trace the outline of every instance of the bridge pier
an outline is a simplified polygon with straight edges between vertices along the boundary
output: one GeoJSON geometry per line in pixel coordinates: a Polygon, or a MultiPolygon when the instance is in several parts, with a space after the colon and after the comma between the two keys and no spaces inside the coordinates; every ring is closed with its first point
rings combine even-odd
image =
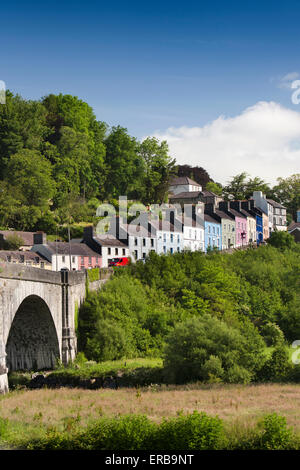
{"type": "Polygon", "coordinates": [[[0,394],[3,393],[7,393],[9,388],[8,387],[8,378],[7,374],[8,370],[6,366],[6,357],[5,348],[2,341],[0,341],[0,394]]]}
{"type": "MultiPolygon", "coordinates": [[[[75,312],[84,300],[87,292],[87,272],[62,271],[58,272],[8,263],[0,263],[0,394],[8,392],[8,371],[19,370],[44,370],[43,367],[48,369],[54,366],[56,359],[60,358],[64,366],[75,359],[77,351],[77,342],[75,326],[75,312]]],[[[111,277],[111,271],[106,270],[101,272],[99,278],[89,283],[89,289],[97,290],[111,277]]]]}

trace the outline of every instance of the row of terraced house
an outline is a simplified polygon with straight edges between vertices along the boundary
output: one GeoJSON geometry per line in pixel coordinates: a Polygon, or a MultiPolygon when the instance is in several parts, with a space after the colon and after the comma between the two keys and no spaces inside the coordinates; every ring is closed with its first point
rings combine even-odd
{"type": "MultiPolygon", "coordinates": [[[[139,218],[129,224],[119,217],[114,220],[107,233],[100,234],[91,226],[85,227],[83,238],[72,240],[68,243],[60,241],[49,242],[45,233],[14,232],[24,240],[21,250],[8,252],[0,249],[0,260],[8,262],[21,263],[46,269],[59,270],[63,269],[78,270],[109,266],[112,260],[126,258],[133,262],[146,258],[151,251],[161,254],[180,252],[186,250],[207,252],[211,249],[223,250],[264,243],[275,230],[287,230],[286,207],[266,197],[259,191],[255,191],[249,200],[235,201],[225,201],[215,194],[202,188],[199,184],[187,177],[180,177],[172,180],[170,184],[169,201],[162,210],[161,217],[154,217],[151,208],[140,215],[139,218]]],[[[0,248],[4,241],[10,232],[0,232],[0,248]]]]}

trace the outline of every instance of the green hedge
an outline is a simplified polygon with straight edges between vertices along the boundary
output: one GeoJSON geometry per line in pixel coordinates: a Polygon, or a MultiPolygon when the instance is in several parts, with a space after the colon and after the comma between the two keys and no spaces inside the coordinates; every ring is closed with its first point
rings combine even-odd
{"type": "Polygon", "coordinates": [[[217,417],[211,417],[204,413],[195,411],[191,414],[185,415],[180,412],[176,418],[165,419],[160,423],[153,422],[145,415],[126,415],[113,418],[102,418],[94,424],[83,430],[79,430],[77,420],[72,417],[65,425],[65,430],[60,432],[53,428],[49,429],[44,437],[26,443],[24,448],[39,450],[149,450],[153,451],[182,450],[219,450],[223,449],[258,450],[277,450],[300,449],[300,439],[287,427],[285,418],[274,414],[267,415],[251,432],[244,430],[244,435],[237,438],[226,431],[222,420],[217,417]]]}

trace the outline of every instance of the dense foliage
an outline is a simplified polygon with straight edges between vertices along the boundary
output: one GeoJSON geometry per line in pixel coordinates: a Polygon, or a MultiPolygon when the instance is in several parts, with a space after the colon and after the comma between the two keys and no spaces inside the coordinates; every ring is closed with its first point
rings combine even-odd
{"type": "Polygon", "coordinates": [[[200,252],[185,252],[161,257],[152,252],[146,263],[137,263],[121,270],[116,270],[114,278],[99,292],[90,294],[79,314],[79,346],[89,359],[100,360],[117,359],[123,357],[164,357],[165,375],[167,382],[183,383],[191,380],[237,382],[284,380],[293,376],[295,380],[299,379],[298,367],[292,365],[287,352],[289,344],[300,337],[300,247],[293,243],[292,249],[285,245],[279,248],[269,245],[255,249],[239,250],[232,254],[211,253],[205,256],[200,252]]]}
{"type": "Polygon", "coordinates": [[[22,230],[43,230],[53,235],[57,233],[63,236],[63,228],[65,224],[72,224],[96,222],[96,210],[100,202],[117,200],[119,196],[126,195],[128,199],[140,201],[146,204],[163,203],[167,197],[170,179],[173,175],[188,176],[200,183],[202,187],[213,191],[225,198],[248,198],[254,190],[261,190],[274,199],[286,205],[289,212],[289,220],[295,217],[295,212],[299,205],[299,174],[286,179],[279,178],[276,187],[270,188],[259,176],[248,180],[245,172],[236,176],[225,186],[215,183],[202,167],[186,165],[178,165],[170,155],[166,141],[159,142],[155,137],[149,137],[141,142],[129,134],[126,128],[119,126],[109,128],[104,121],[98,121],[91,106],[75,96],[60,94],[51,94],[39,100],[26,100],[19,96],[7,91],[6,104],[0,106],[0,227],[22,230]]]}
{"type": "MultiPolygon", "coordinates": [[[[185,414],[178,412],[178,416],[171,418],[165,418],[159,423],[153,421],[144,415],[127,415],[112,417],[103,417],[87,427],[81,427],[79,418],[71,416],[65,420],[63,428],[49,427],[45,430],[40,425],[32,437],[27,426],[15,426],[14,423],[0,418],[0,437],[1,441],[19,449],[40,450],[139,450],[164,451],[173,450],[177,451],[200,450],[300,450],[300,437],[287,424],[285,418],[275,413],[266,415],[253,426],[237,432],[236,428],[228,429],[220,418],[209,416],[203,412],[194,411],[193,413],[185,414]]],[[[177,455],[166,455],[166,463],[175,464],[179,460],[177,455]]]]}
{"type": "Polygon", "coordinates": [[[97,120],[92,108],[86,103],[74,96],[61,94],[57,95],[51,94],[38,101],[24,99],[8,91],[5,104],[0,107],[0,226],[24,230],[44,230],[54,234],[57,225],[85,220],[91,222],[100,200],[116,198],[123,195],[149,203],[163,202],[165,198],[170,177],[175,172],[175,161],[169,156],[167,142],[160,142],[154,138],[147,138],[141,143],[127,133],[127,129],[117,126],[111,129],[103,122],[97,120]]]}

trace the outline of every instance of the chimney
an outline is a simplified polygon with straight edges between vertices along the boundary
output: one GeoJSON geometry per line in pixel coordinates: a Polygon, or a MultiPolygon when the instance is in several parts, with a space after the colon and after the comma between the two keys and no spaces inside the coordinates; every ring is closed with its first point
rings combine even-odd
{"type": "Polygon", "coordinates": [[[230,207],[240,212],[241,210],[241,201],[230,201],[230,207]]]}
{"type": "Polygon", "coordinates": [[[83,234],[84,241],[89,240],[91,240],[93,237],[93,225],[89,225],[91,226],[84,227],[84,236],[83,234]]]}
{"type": "Polygon", "coordinates": [[[220,210],[227,212],[229,212],[229,202],[227,201],[221,201],[220,200],[219,205],[220,210]]]}
{"type": "Polygon", "coordinates": [[[205,206],[205,212],[209,214],[210,214],[214,213],[216,208],[214,203],[206,203],[205,206]]]}
{"type": "Polygon", "coordinates": [[[43,245],[47,244],[47,237],[46,233],[42,232],[39,231],[39,232],[34,233],[33,237],[34,245],[38,245],[43,244],[43,245]]]}
{"type": "Polygon", "coordinates": [[[252,209],[251,202],[251,200],[246,200],[248,201],[242,201],[241,206],[244,209],[248,211],[252,209]]]}

